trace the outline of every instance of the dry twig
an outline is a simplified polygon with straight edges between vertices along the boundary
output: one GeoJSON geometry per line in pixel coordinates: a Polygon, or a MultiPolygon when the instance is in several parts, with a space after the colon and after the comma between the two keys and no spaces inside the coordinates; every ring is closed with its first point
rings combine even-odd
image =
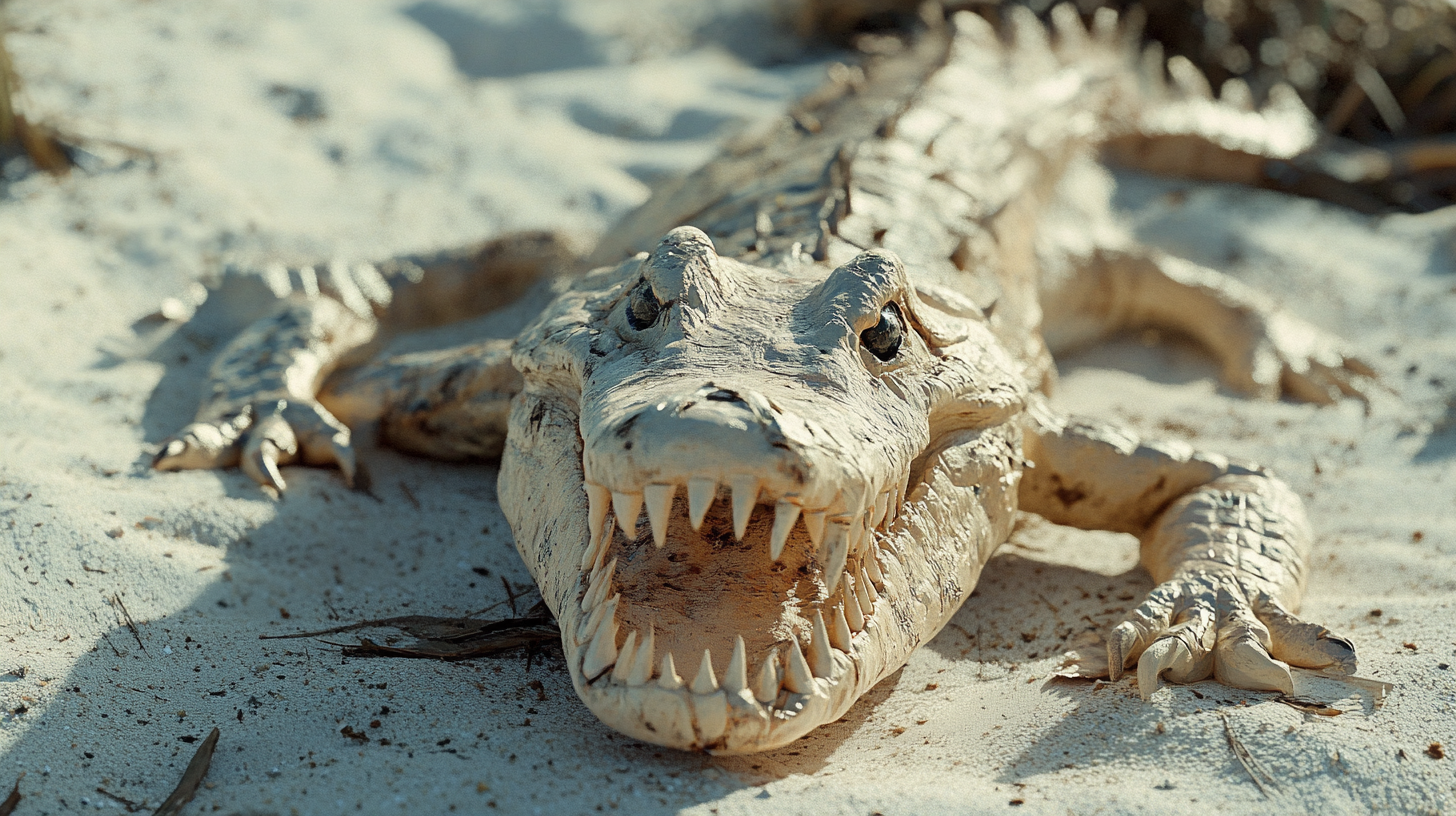
{"type": "Polygon", "coordinates": [[[406,646],[387,646],[363,637],[358,644],[323,642],[341,648],[344,657],[393,657],[460,660],[486,656],[519,647],[555,641],[560,637],[559,630],[544,603],[538,602],[523,616],[490,621],[471,618],[447,618],[427,616],[404,616],[367,621],[321,630],[280,635],[260,635],[260,639],[286,639],[323,636],[371,628],[394,628],[417,639],[406,646]]]}
{"type": "Polygon", "coordinates": [[[26,774],[23,771],[16,780],[10,793],[0,805],[0,816],[10,816],[21,801],[22,797],[19,791],[19,784],[26,774]]]}
{"type": "Polygon", "coordinates": [[[1275,701],[1300,711],[1321,716],[1332,717],[1342,715],[1344,711],[1320,701],[1286,695],[1280,695],[1275,701]]]}
{"type": "Polygon", "coordinates": [[[140,804],[111,792],[101,787],[97,787],[95,791],[119,803],[128,813],[132,813],[140,811],[144,807],[140,804]]]}
{"type": "Polygon", "coordinates": [[[1278,783],[1256,760],[1234,733],[1226,713],[1220,712],[1228,744],[1236,758],[1265,797],[1272,798],[1270,788],[1278,791],[1278,783]]]}
{"type": "Polygon", "coordinates": [[[114,606],[120,610],[123,616],[125,624],[132,634],[142,651],[149,654],[140,636],[138,628],[118,594],[114,593],[111,600],[114,606]]]}
{"type": "Polygon", "coordinates": [[[198,748],[174,791],[154,812],[153,816],[176,816],[181,813],[183,807],[193,799],[207,772],[220,734],[219,729],[214,727],[198,748]]]}

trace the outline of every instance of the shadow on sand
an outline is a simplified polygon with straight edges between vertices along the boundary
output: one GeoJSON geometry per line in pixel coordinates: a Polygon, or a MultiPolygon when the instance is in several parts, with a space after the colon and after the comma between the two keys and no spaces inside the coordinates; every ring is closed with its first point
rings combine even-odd
{"type": "MultiPolygon", "coordinates": [[[[172,789],[199,739],[216,725],[223,734],[200,803],[238,812],[318,811],[457,803],[463,791],[502,808],[521,809],[585,796],[643,813],[666,813],[794,774],[813,774],[865,729],[866,722],[899,685],[898,673],[876,687],[842,719],[777,752],[723,760],[679,753],[626,739],[601,725],[578,701],[557,650],[457,662],[342,658],[333,638],[261,641],[260,637],[402,615],[507,616],[507,592],[525,594],[531,585],[495,499],[496,468],[425,461],[376,447],[360,432],[360,456],[372,473],[371,494],[345,488],[334,471],[288,468],[290,489],[282,500],[270,499],[239,472],[155,473],[143,451],[128,478],[152,481],[159,492],[175,480],[220,481],[219,505],[155,520],[151,533],[199,542],[218,551],[217,576],[190,604],[162,617],[117,623],[55,683],[64,690],[23,721],[27,729],[0,764],[31,768],[39,757],[65,755],[106,783],[109,794],[153,806],[172,789]],[[257,503],[271,505],[271,518],[243,531],[207,520],[257,503]]],[[[1035,560],[1034,544],[1018,543],[991,563],[977,592],[930,647],[947,658],[993,667],[1052,656],[1071,638],[1126,608],[1148,583],[1138,571],[1116,576],[1035,560]]],[[[153,357],[173,362],[145,408],[145,438],[157,441],[189,420],[209,354],[181,330],[154,348],[153,357]]],[[[62,810],[84,804],[74,791],[47,793],[43,775],[22,786],[62,810]]],[[[111,588],[125,602],[129,587],[111,588]]],[[[388,633],[363,633],[387,642],[388,633]]]]}

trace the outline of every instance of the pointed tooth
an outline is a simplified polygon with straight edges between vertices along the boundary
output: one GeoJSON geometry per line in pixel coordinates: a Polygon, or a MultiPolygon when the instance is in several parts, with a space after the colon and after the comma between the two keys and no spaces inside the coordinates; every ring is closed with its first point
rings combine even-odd
{"type": "Polygon", "coordinates": [[[649,484],[644,489],[644,498],[656,548],[661,548],[665,544],[669,520],[676,486],[671,484],[649,484]]]}
{"type": "Polygon", "coordinates": [[[613,559],[606,568],[593,573],[588,590],[581,603],[581,609],[586,613],[605,600],[614,573],[617,560],[613,559]]]}
{"type": "Polygon", "coordinates": [[[692,682],[690,689],[693,693],[703,695],[710,694],[718,690],[719,686],[712,667],[710,650],[705,648],[698,672],[692,682]]]}
{"type": "Polygon", "coordinates": [[[706,513],[713,502],[717,491],[717,484],[714,480],[706,478],[693,478],[688,481],[689,513],[692,526],[694,530],[698,530],[701,526],[706,513]]]}
{"type": "Polygon", "coordinates": [[[748,687],[746,656],[746,646],[740,634],[736,638],[733,653],[722,683],[724,689],[731,695],[739,693],[748,687]]]}
{"type": "Polygon", "coordinates": [[[847,583],[844,590],[844,601],[843,606],[847,623],[853,632],[861,632],[864,628],[865,620],[863,612],[858,603],[857,597],[852,587],[847,583]]]}
{"type": "Polygon", "coordinates": [[[796,639],[791,639],[791,646],[787,659],[787,671],[783,685],[791,692],[802,694],[810,694],[813,689],[813,676],[809,665],[796,639]]]}
{"type": "Polygon", "coordinates": [[[665,653],[660,666],[658,681],[659,687],[669,690],[675,690],[681,688],[684,684],[682,679],[676,672],[672,653],[670,651],[665,653]]]}
{"type": "Polygon", "coordinates": [[[1060,3],[1052,9],[1050,17],[1061,47],[1069,50],[1084,46],[1088,37],[1088,32],[1084,25],[1076,8],[1070,3],[1060,3]]]}
{"type": "Polygon", "coordinates": [[[852,583],[854,591],[862,612],[868,619],[873,613],[873,604],[874,600],[870,595],[871,589],[867,586],[869,582],[857,577],[852,583]]]}
{"type": "Polygon", "coordinates": [[[637,523],[643,504],[643,493],[612,492],[612,507],[618,523],[622,531],[629,541],[635,540],[637,523]]]}
{"type": "Polygon", "coordinates": [[[632,663],[631,669],[626,677],[626,683],[630,686],[643,686],[652,678],[655,643],[655,633],[653,625],[649,625],[646,635],[642,639],[632,663]]]}
{"type": "Polygon", "coordinates": [[[1203,100],[1213,100],[1213,95],[1210,83],[1202,71],[1191,60],[1181,55],[1176,55],[1168,60],[1167,67],[1175,85],[1185,97],[1203,100]]]}
{"type": "Polygon", "coordinates": [[[583,553],[582,559],[580,563],[580,570],[583,574],[594,569],[601,551],[605,545],[605,538],[601,536],[599,534],[593,535],[583,553]]]}
{"type": "Polygon", "coordinates": [[[752,476],[740,476],[734,478],[731,483],[732,506],[735,538],[741,541],[746,533],[746,528],[757,500],[759,489],[759,480],[752,476]]]}
{"type": "Polygon", "coordinates": [[[579,629],[576,635],[577,644],[582,645],[589,643],[596,631],[607,614],[615,615],[616,603],[617,598],[613,599],[607,603],[596,606],[590,614],[585,625],[579,629]]]}
{"type": "Polygon", "coordinates": [[[880,527],[884,520],[889,506],[889,492],[885,491],[877,495],[873,507],[870,526],[872,530],[880,527]]]}
{"type": "Polygon", "coordinates": [[[776,646],[770,652],[760,669],[755,686],[754,695],[759,702],[765,705],[772,705],[777,698],[781,685],[778,664],[778,650],[776,646]]]}
{"type": "Polygon", "coordinates": [[[1227,80],[1222,84],[1219,97],[1221,103],[1245,112],[1251,112],[1255,110],[1253,94],[1247,82],[1240,78],[1234,77],[1227,80]]]}
{"type": "Polygon", "coordinates": [[[828,593],[832,594],[838,585],[845,568],[849,551],[851,530],[849,521],[829,521],[824,547],[826,554],[823,561],[824,577],[828,593]]]}
{"type": "Polygon", "coordinates": [[[879,594],[874,584],[871,580],[863,563],[861,563],[858,572],[858,585],[862,584],[865,592],[871,602],[878,600],[879,594]]]}
{"type": "Polygon", "coordinates": [[[604,486],[586,482],[585,488],[589,501],[589,528],[592,542],[596,542],[601,539],[607,512],[609,508],[610,491],[604,486]]]}
{"type": "Polygon", "coordinates": [[[799,506],[789,502],[779,501],[776,505],[775,520],[772,528],[770,554],[772,559],[776,561],[780,558],[789,535],[800,514],[801,510],[799,506]]]}
{"type": "Polygon", "coordinates": [[[826,520],[826,511],[811,511],[803,513],[804,524],[814,547],[818,548],[821,544],[823,539],[826,520]]]}
{"type": "Polygon", "coordinates": [[[849,545],[849,552],[857,557],[870,545],[875,543],[875,535],[874,530],[869,529],[869,516],[860,516],[850,528],[849,545]]]}
{"type": "MultiPolygon", "coordinates": [[[[859,573],[856,577],[856,581],[855,586],[865,585],[865,595],[868,595],[872,603],[879,599],[879,590],[875,589],[875,581],[869,580],[869,571],[865,567],[865,562],[859,561],[859,573]]],[[[868,561],[873,561],[870,557],[868,561]]]]}
{"type": "Polygon", "coordinates": [[[595,594],[590,598],[593,606],[601,604],[611,596],[611,585],[614,577],[617,561],[614,557],[603,569],[593,571],[590,585],[595,587],[595,594]]]}
{"type": "Polygon", "coordinates": [[[842,605],[835,605],[828,633],[830,642],[835,648],[848,653],[851,648],[852,633],[849,628],[842,605]]]}
{"type": "Polygon", "coordinates": [[[1104,6],[1099,8],[1094,12],[1092,30],[1095,37],[1100,41],[1109,43],[1115,41],[1118,27],[1118,10],[1104,6]]]}
{"type": "Polygon", "coordinates": [[[864,560],[867,574],[875,585],[883,586],[884,582],[883,573],[879,564],[877,551],[864,560]]]}
{"type": "Polygon", "coordinates": [[[1014,46],[1021,56],[1038,57],[1052,53],[1051,43],[1047,29],[1029,8],[1021,6],[1013,6],[1005,13],[1010,22],[1014,46]]]}
{"type": "Polygon", "coordinates": [[[628,633],[618,654],[611,676],[612,681],[618,683],[626,683],[636,656],[637,646],[637,634],[635,630],[628,633]]]}
{"type": "Polygon", "coordinates": [[[1139,66],[1139,73],[1144,85],[1144,90],[1155,96],[1161,96],[1167,86],[1164,72],[1165,68],[1162,44],[1154,41],[1147,44],[1143,50],[1139,66]]]}
{"type": "Polygon", "coordinates": [[[816,610],[812,624],[811,655],[811,663],[813,672],[816,677],[831,678],[833,673],[832,647],[830,643],[826,624],[821,611],[816,610]]]}
{"type": "Polygon", "coordinates": [[[618,652],[616,644],[617,623],[614,616],[606,618],[596,632],[583,658],[582,671],[584,679],[589,683],[593,681],[616,662],[618,652]]]}

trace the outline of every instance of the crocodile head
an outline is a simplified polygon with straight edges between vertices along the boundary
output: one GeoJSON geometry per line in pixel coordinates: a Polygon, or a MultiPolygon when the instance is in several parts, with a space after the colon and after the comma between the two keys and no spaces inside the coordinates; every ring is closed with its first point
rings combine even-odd
{"type": "Polygon", "coordinates": [[[754,267],[718,255],[706,234],[682,226],[668,234],[653,252],[589,274],[563,293],[517,341],[514,361],[526,383],[512,410],[499,494],[522,554],[561,626],[567,662],[581,700],[606,724],[633,737],[677,748],[739,753],[776,748],[841,715],[861,694],[902,665],[914,648],[934,635],[971,589],[985,557],[1010,531],[1021,464],[1015,418],[1023,405],[1024,385],[978,309],[952,292],[910,285],[901,261],[886,251],[869,251],[834,269],[808,263],[786,270],[754,267]]]}

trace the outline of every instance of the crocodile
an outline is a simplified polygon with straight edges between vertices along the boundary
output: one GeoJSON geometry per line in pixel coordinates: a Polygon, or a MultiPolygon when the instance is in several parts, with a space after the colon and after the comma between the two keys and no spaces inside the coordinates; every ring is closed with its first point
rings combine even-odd
{"type": "Polygon", "coordinates": [[[1087,25],[1071,7],[1057,8],[1049,28],[1024,9],[1010,9],[1004,30],[971,13],[926,18],[924,31],[858,66],[834,66],[827,82],[772,125],[736,137],[712,163],[660,189],[579,260],[571,241],[547,234],[510,235],[469,251],[380,263],[233,269],[200,309],[252,321],[218,353],[195,421],[162,444],[153,466],[165,470],[238,466],[271,491],[286,489],[281,464],[336,464],[350,481],[357,470],[349,430],[371,422],[393,447],[445,459],[499,459],[499,499],[521,555],[557,622],[576,693],[601,722],[631,737],[674,748],[732,754],[776,749],[841,716],[948,622],[1023,512],[1075,527],[1133,533],[1156,587],[1106,635],[1105,676],[1133,674],[1145,699],[1165,680],[1292,692],[1291,665],[1349,674],[1357,665],[1352,642],[1298,616],[1313,535],[1298,497],[1267,469],[1172,441],[1146,440],[1113,424],[1058,415],[1045,399],[1056,379],[1052,352],[1130,328],[1156,326],[1193,336],[1219,360],[1225,385],[1256,397],[1328,402],[1359,395],[1376,374],[1327,335],[1226,276],[1108,233],[1108,203],[1083,181],[1099,178],[1098,148],[1156,167],[1182,166],[1208,177],[1224,167],[1297,155],[1313,144],[1314,122],[1295,96],[1275,88],[1260,109],[1234,81],[1216,99],[1192,62],[1141,56],[1136,28],[1104,8],[1087,25]],[[426,349],[400,344],[413,330],[461,321],[474,338],[426,349]]]}

